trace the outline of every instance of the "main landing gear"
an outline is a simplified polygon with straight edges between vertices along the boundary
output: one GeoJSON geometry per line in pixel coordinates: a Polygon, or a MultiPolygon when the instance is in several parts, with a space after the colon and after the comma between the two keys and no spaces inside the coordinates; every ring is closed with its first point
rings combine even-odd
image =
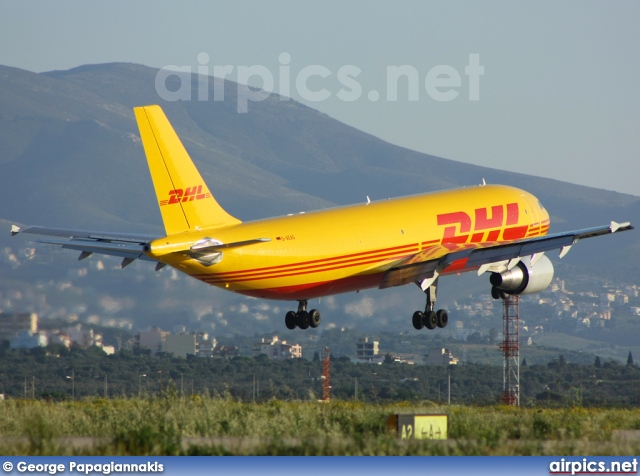
{"type": "Polygon", "coordinates": [[[442,328],[446,327],[448,320],[448,312],[442,309],[437,311],[434,310],[437,297],[437,278],[433,283],[424,290],[426,297],[426,301],[425,312],[417,311],[413,314],[412,323],[415,329],[419,330],[425,327],[431,331],[437,327],[442,328]]]}
{"type": "Polygon", "coordinates": [[[292,330],[298,327],[301,329],[305,330],[309,328],[316,328],[320,325],[321,317],[319,311],[315,309],[307,312],[307,300],[301,300],[299,303],[297,312],[291,311],[288,312],[285,317],[285,324],[288,329],[292,330]]]}

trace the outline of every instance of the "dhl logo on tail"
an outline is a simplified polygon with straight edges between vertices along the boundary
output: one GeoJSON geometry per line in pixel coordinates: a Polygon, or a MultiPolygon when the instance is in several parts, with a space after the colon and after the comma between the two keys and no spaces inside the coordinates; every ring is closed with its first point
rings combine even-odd
{"type": "Polygon", "coordinates": [[[168,191],[169,199],[159,201],[159,205],[162,206],[197,200],[200,200],[211,197],[211,194],[207,192],[202,194],[203,185],[199,185],[186,188],[186,191],[182,189],[176,189],[168,191]]]}

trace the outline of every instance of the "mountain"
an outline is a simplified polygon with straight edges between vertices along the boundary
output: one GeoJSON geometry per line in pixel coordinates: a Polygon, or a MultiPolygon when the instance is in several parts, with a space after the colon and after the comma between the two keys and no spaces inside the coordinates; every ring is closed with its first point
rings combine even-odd
{"type": "MultiPolygon", "coordinates": [[[[155,90],[157,69],[135,64],[112,63],[38,74],[0,65],[0,218],[15,223],[62,227],[162,233],[161,221],[132,110],[133,106],[156,103],[162,106],[219,202],[234,216],[247,220],[357,202],[438,190],[487,182],[509,184],[533,192],[551,213],[551,232],[603,224],[613,220],[640,223],[640,197],[461,163],[397,147],[342,123],[302,104],[273,95],[261,102],[250,102],[248,113],[237,113],[238,84],[209,77],[209,98],[214,98],[214,86],[224,84],[224,101],[195,101],[199,77],[192,76],[193,101],[164,102],[155,90]]],[[[580,243],[562,262],[557,271],[570,281],[572,274],[637,283],[640,249],[637,231],[580,243]]],[[[18,246],[18,239],[9,240],[8,235],[0,235],[0,246],[18,246]]],[[[485,280],[476,279],[478,288],[489,288],[485,280]]],[[[119,276],[126,283],[129,268],[119,276]]],[[[177,87],[171,80],[166,83],[169,89],[177,87]]],[[[74,257],[65,252],[71,267],[74,257]]]]}

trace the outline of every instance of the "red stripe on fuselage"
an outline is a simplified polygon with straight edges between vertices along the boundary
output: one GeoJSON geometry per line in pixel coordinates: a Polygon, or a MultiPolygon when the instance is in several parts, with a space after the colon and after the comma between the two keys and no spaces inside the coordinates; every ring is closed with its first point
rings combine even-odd
{"type": "Polygon", "coordinates": [[[275,279],[279,278],[324,272],[352,267],[368,264],[378,263],[410,257],[413,253],[410,254],[396,255],[381,259],[378,257],[363,260],[359,259],[355,262],[348,262],[334,263],[322,265],[317,265],[310,268],[293,268],[288,270],[276,271],[269,273],[254,274],[249,276],[243,276],[221,277],[214,275],[207,277],[197,278],[209,284],[216,284],[236,282],[245,282],[266,279],[275,279]]]}
{"type": "Polygon", "coordinates": [[[417,244],[407,245],[344,255],[307,261],[292,263],[281,265],[217,273],[192,275],[198,279],[207,278],[218,278],[222,279],[227,278],[231,279],[245,276],[249,276],[261,274],[270,274],[282,271],[290,271],[299,269],[305,267],[309,269],[341,263],[347,263],[359,261],[369,260],[373,258],[383,258],[400,253],[414,253],[418,252],[417,244]]]}
{"type": "MultiPolygon", "coordinates": [[[[353,276],[329,281],[324,281],[288,286],[270,288],[242,290],[236,291],[239,294],[260,298],[278,300],[298,300],[318,298],[332,294],[344,293],[379,287],[385,272],[377,272],[377,273],[353,276]]],[[[453,273],[472,271],[478,267],[466,269],[467,258],[455,262],[442,273],[442,275],[455,274],[453,273]]]]}

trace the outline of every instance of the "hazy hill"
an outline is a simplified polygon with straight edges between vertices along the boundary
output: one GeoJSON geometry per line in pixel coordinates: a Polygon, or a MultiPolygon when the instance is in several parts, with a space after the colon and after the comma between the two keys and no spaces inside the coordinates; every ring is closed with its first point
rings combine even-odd
{"type": "MultiPolygon", "coordinates": [[[[461,163],[397,147],[344,124],[292,100],[282,101],[276,94],[262,102],[250,103],[248,114],[236,113],[237,84],[225,81],[225,101],[162,102],[155,89],[156,70],[140,65],[118,63],[87,66],[41,74],[0,66],[0,219],[23,224],[161,233],[162,225],[132,110],[132,106],[160,103],[221,204],[237,217],[245,220],[362,201],[369,195],[371,200],[481,183],[483,178],[490,183],[503,183],[527,189],[539,197],[552,216],[552,232],[607,223],[611,220],[640,222],[640,198],[633,196],[461,163]]],[[[638,283],[640,243],[637,232],[587,241],[574,248],[558,269],[563,278],[570,279],[572,272],[638,283]]],[[[119,274],[110,285],[134,288],[131,267],[119,274]]],[[[20,238],[9,239],[8,230],[0,235],[0,246],[19,246],[20,238]]],[[[209,299],[227,294],[199,285],[195,288],[209,299]]],[[[280,314],[276,320],[259,323],[265,328],[283,328],[280,314]]],[[[66,252],[70,268],[76,265],[74,254],[66,252]]],[[[486,280],[475,280],[479,289],[489,288],[486,280]]],[[[213,98],[214,79],[209,79],[209,98],[213,98]]],[[[385,291],[384,296],[392,303],[394,291],[385,291]]],[[[421,301],[420,293],[413,289],[416,303],[421,301]]],[[[195,76],[191,90],[198,91],[195,76]]]]}

